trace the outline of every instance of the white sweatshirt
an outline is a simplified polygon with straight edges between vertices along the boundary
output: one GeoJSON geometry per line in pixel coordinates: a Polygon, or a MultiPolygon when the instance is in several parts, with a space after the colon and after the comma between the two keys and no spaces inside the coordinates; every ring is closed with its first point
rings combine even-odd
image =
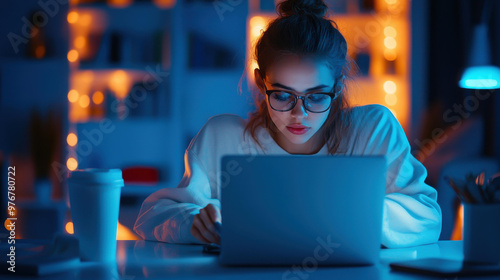
{"type": "MultiPolygon", "coordinates": [[[[174,243],[202,243],[189,234],[194,216],[209,203],[220,205],[220,192],[219,181],[221,156],[228,154],[263,154],[284,155],[288,154],[273,139],[265,128],[258,128],[257,136],[264,149],[257,144],[249,134],[243,135],[246,121],[237,115],[220,115],[210,118],[192,141],[185,153],[185,173],[177,188],[164,188],[150,195],[143,203],[133,230],[144,239],[174,243]]],[[[348,141],[342,141],[339,148],[346,151],[346,155],[386,155],[388,166],[383,214],[382,244],[389,248],[418,245],[437,242],[441,229],[441,210],[436,201],[437,193],[435,189],[424,183],[427,173],[423,165],[411,155],[409,143],[401,126],[388,109],[379,105],[353,107],[353,120],[348,141]]],[[[326,144],[316,155],[328,155],[328,150],[326,144]]]]}

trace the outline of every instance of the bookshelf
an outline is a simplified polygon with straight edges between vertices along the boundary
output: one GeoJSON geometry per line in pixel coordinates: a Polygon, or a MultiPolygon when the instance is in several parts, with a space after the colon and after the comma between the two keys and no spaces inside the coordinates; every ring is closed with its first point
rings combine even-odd
{"type": "MultiPolygon", "coordinates": [[[[70,89],[68,93],[69,114],[68,153],[67,169],[92,167],[111,168],[123,168],[142,165],[157,167],[161,176],[158,186],[175,187],[180,180],[184,171],[183,154],[189,143],[210,116],[225,113],[238,114],[245,117],[251,104],[249,99],[237,93],[238,83],[244,72],[245,64],[245,27],[248,10],[245,4],[234,7],[234,11],[226,12],[221,16],[209,1],[179,1],[160,6],[158,1],[94,1],[90,3],[74,3],[70,8],[67,19],[70,26],[70,33],[68,59],[70,64],[70,89]],[[103,122],[113,131],[107,132],[101,129],[103,122]]],[[[132,187],[123,193],[144,195],[144,191],[132,187]]],[[[152,192],[157,189],[144,186],[152,192]]]]}
{"type": "Polygon", "coordinates": [[[70,28],[68,60],[70,64],[70,89],[68,93],[69,118],[68,147],[68,159],[66,164],[69,169],[93,167],[108,168],[123,168],[136,165],[155,166],[161,171],[163,181],[169,181],[174,174],[181,173],[180,166],[172,161],[166,163],[159,158],[182,157],[181,142],[174,137],[168,137],[167,132],[177,131],[180,126],[175,102],[171,102],[173,86],[171,77],[170,42],[174,26],[172,14],[174,9],[172,5],[161,5],[156,2],[108,1],[85,2],[87,3],[73,3],[70,7],[67,18],[70,28]]]}

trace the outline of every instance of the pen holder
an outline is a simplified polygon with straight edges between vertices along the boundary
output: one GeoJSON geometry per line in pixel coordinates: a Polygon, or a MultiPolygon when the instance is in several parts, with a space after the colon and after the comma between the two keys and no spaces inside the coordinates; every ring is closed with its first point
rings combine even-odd
{"type": "Polygon", "coordinates": [[[464,203],[464,226],[463,231],[464,261],[471,263],[498,264],[500,261],[500,203],[488,203],[480,204],[464,203]]]}

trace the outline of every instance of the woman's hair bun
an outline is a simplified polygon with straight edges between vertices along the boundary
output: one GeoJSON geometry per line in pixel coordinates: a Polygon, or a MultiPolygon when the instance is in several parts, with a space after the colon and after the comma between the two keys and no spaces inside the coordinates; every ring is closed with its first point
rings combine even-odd
{"type": "Polygon", "coordinates": [[[287,16],[291,16],[297,14],[312,14],[318,17],[324,17],[326,13],[328,8],[326,4],[325,4],[323,0],[285,0],[277,5],[278,14],[283,17],[287,16]]]}

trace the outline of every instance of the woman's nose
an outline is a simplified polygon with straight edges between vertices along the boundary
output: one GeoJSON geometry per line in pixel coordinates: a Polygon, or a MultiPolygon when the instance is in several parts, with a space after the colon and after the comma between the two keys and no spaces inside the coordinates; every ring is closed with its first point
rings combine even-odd
{"type": "Polygon", "coordinates": [[[305,109],[305,105],[303,100],[301,99],[299,99],[292,110],[291,115],[297,117],[304,117],[308,115],[308,113],[305,109]]]}

